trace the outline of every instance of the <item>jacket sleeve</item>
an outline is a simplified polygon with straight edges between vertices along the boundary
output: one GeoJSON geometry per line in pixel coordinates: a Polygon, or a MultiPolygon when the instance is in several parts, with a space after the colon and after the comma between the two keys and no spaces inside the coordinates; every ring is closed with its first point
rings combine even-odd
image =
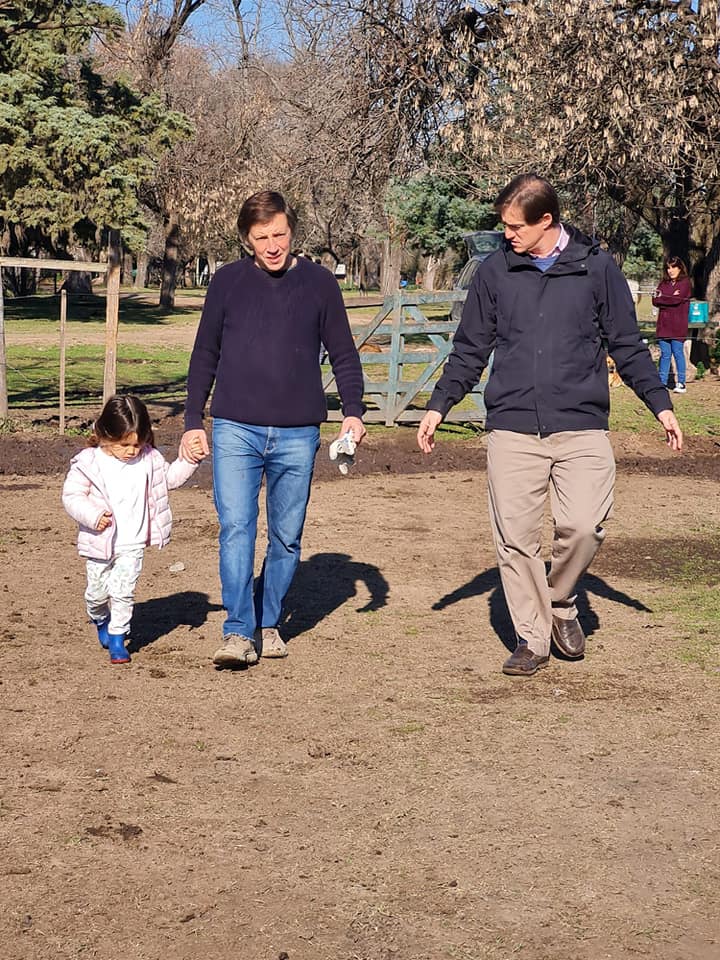
{"type": "Polygon", "coordinates": [[[496,314],[494,300],[488,285],[488,272],[482,263],[476,272],[467,295],[460,323],[454,337],[452,350],[441,375],[426,406],[428,410],[437,411],[444,417],[478,382],[495,346],[496,336],[496,314]]]}
{"type": "Polygon", "coordinates": [[[153,455],[156,459],[156,463],[164,472],[167,484],[169,490],[178,488],[187,482],[199,467],[200,463],[193,463],[177,458],[171,463],[167,462],[159,451],[155,450],[153,455]]]}
{"type": "Polygon", "coordinates": [[[215,276],[209,285],[189,364],[187,384],[187,396],[185,408],[185,430],[202,429],[205,406],[215,380],[221,349],[224,314],[224,299],[225,275],[221,269],[215,276]]]}
{"type": "Polygon", "coordinates": [[[691,298],[691,284],[689,278],[683,277],[678,282],[677,289],[677,293],[669,293],[664,289],[662,285],[657,288],[652,298],[652,302],[654,306],[663,307],[671,307],[690,302],[691,298]]]}
{"type": "Polygon", "coordinates": [[[90,500],[91,484],[89,479],[73,460],[63,486],[62,495],[62,501],[64,508],[71,518],[81,525],[92,530],[96,529],[100,518],[107,508],[98,509],[90,500]]]}
{"type": "Polygon", "coordinates": [[[601,261],[599,267],[600,289],[596,291],[599,323],[608,343],[608,351],[615,362],[618,372],[623,380],[647,406],[654,415],[673,408],[668,391],[662,384],[648,348],[640,336],[633,300],[623,274],[609,255],[601,253],[596,255],[601,261]]]}
{"type": "Polygon", "coordinates": [[[667,305],[666,303],[667,297],[663,293],[662,283],[655,290],[652,297],[652,306],[662,306],[667,305]]]}
{"type": "Polygon", "coordinates": [[[323,292],[325,299],[320,322],[320,336],[328,355],[335,378],[344,416],[362,417],[366,409],[363,402],[364,382],[361,362],[352,335],[341,291],[334,277],[328,273],[331,282],[323,292]]]}

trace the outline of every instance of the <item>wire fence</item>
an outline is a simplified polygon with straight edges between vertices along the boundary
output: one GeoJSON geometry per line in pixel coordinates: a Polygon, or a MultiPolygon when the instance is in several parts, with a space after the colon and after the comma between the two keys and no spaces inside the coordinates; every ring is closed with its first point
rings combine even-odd
{"type": "MultiPolygon", "coordinates": [[[[61,292],[44,291],[20,297],[10,297],[5,300],[6,316],[16,330],[24,331],[18,339],[9,331],[10,356],[6,355],[6,369],[10,378],[10,406],[23,411],[58,409],[59,399],[64,393],[69,408],[80,408],[99,401],[103,395],[104,338],[95,325],[93,335],[83,333],[82,323],[101,324],[105,321],[105,296],[103,291],[67,293],[67,319],[77,324],[65,347],[67,380],[63,386],[60,381],[60,341],[54,339],[51,331],[60,314],[61,292]],[[34,343],[34,328],[43,333],[34,343]],[[15,328],[15,321],[20,321],[22,325],[15,328]]],[[[117,358],[122,389],[131,389],[150,400],[175,406],[183,400],[190,346],[164,344],[149,350],[140,337],[131,344],[125,344],[117,358]]],[[[170,318],[149,302],[147,294],[135,310],[131,308],[132,294],[121,297],[128,305],[132,324],[167,323],[170,318]]],[[[652,284],[641,284],[639,291],[640,303],[644,304],[641,325],[642,336],[649,345],[655,345],[655,318],[646,310],[655,288],[652,284]]],[[[708,341],[711,352],[717,339],[716,327],[711,323],[707,329],[699,325],[692,328],[691,338],[708,341]]],[[[434,294],[432,300],[464,299],[464,292],[454,291],[434,294]]],[[[365,357],[365,363],[387,364],[387,357],[365,357]]],[[[368,302],[348,303],[351,318],[355,307],[367,310],[368,302]]],[[[202,305],[202,296],[190,309],[199,316],[202,305]]],[[[720,302],[710,301],[710,316],[720,308],[720,302]]],[[[425,320],[439,322],[443,317],[432,315],[425,320]]],[[[419,359],[414,356],[404,359],[409,370],[411,361],[419,359]]],[[[355,333],[365,326],[363,320],[355,333]]],[[[450,329],[445,322],[443,331],[450,329]]]]}

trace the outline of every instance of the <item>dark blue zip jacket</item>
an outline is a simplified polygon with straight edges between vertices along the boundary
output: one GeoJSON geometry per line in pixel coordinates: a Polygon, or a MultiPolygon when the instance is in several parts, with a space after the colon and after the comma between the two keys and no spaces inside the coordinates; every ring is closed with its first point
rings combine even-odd
{"type": "Polygon", "coordinates": [[[493,353],[492,366],[484,397],[487,410],[486,428],[534,434],[608,428],[609,392],[606,358],[609,351],[622,378],[655,415],[673,406],[666,389],[662,385],[647,347],[640,337],[633,302],[626,280],[610,255],[579,231],[566,227],[571,239],[554,264],[543,274],[528,255],[516,254],[508,244],[480,264],[473,279],[448,361],[426,407],[444,415],[476,384],[493,353]]]}

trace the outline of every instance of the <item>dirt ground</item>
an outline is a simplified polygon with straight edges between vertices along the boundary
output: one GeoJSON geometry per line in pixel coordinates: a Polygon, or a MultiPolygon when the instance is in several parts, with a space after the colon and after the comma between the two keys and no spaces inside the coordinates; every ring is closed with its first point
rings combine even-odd
{"type": "MultiPolygon", "coordinates": [[[[222,630],[214,511],[207,465],[173,497],[174,537],[165,551],[148,551],[134,616],[129,667],[111,667],[83,616],[84,568],[74,548],[75,529],[58,502],[63,472],[80,439],[18,434],[0,437],[2,724],[0,747],[0,941],[4,960],[428,960],[716,960],[720,955],[718,674],[682,660],[683,624],[653,608],[682,562],[702,560],[709,589],[720,581],[717,468],[720,448],[712,438],[690,443],[682,459],[666,453],[660,438],[614,437],[619,466],[616,509],[605,546],[579,588],[581,619],[589,636],[587,658],[575,664],[558,660],[532,680],[504,677],[499,669],[512,639],[485,512],[484,439],[443,443],[428,461],[415,452],[413,430],[370,439],[350,477],[342,480],[321,449],[298,575],[291,591],[283,631],[290,640],[290,657],[239,671],[217,671],[210,662],[222,630]]],[[[158,443],[171,453],[180,431],[172,410],[158,422],[158,443]]]]}

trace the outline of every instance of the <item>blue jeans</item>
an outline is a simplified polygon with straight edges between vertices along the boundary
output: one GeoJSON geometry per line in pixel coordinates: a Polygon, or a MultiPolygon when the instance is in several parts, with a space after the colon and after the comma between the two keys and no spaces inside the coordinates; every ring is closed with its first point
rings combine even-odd
{"type": "Polygon", "coordinates": [[[658,339],[660,350],[659,373],[661,382],[666,386],[668,381],[670,369],[671,354],[675,361],[677,383],[684,385],[686,376],[686,364],[684,350],[684,340],[676,339],[658,339]]]}
{"type": "Polygon", "coordinates": [[[228,613],[222,632],[252,638],[256,628],[276,626],[280,620],[283,601],[293,579],[300,557],[300,547],[316,453],[320,445],[319,426],[263,427],[216,418],[213,425],[213,475],[215,504],[220,522],[219,545],[219,562],[223,605],[228,613]],[[264,474],[266,478],[266,499],[268,534],[267,551],[253,597],[253,577],[259,494],[264,474]]]}

